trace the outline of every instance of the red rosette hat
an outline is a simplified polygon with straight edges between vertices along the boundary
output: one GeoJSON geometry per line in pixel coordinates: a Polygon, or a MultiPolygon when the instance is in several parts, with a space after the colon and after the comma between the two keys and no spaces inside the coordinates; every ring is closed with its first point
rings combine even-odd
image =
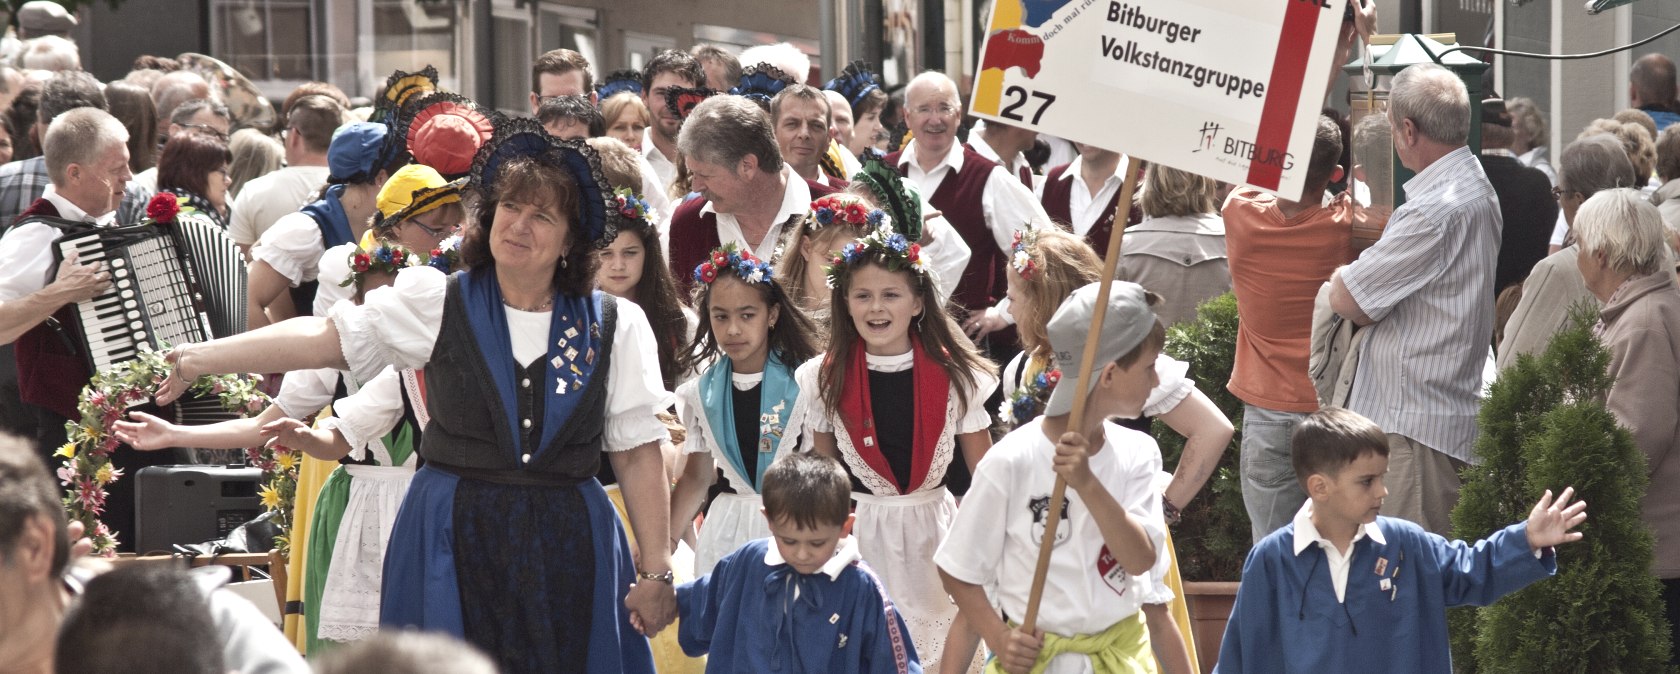
{"type": "Polygon", "coordinates": [[[416,163],[429,166],[449,180],[465,177],[471,172],[474,156],[493,134],[492,112],[463,96],[446,92],[433,92],[411,100],[403,116],[402,127],[399,131],[416,163]]]}

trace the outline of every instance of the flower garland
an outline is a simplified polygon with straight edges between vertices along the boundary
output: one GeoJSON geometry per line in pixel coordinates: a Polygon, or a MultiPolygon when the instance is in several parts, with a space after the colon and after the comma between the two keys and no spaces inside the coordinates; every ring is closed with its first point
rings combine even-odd
{"type": "Polygon", "coordinates": [[[460,249],[463,237],[459,234],[455,234],[441,241],[439,246],[431,251],[427,265],[448,275],[459,265],[461,256],[460,249]]]}
{"type": "MultiPolygon", "coordinates": [[[[64,459],[56,474],[67,490],[63,502],[70,519],[82,522],[98,556],[114,557],[118,535],[98,519],[105,509],[108,485],[123,477],[123,471],[111,464],[110,456],[121,445],[112,433],[113,424],[125,417],[128,409],[151,398],[154,390],[165,380],[173,367],[160,352],[144,348],[135,360],[117,364],[94,375],[79,397],[78,410],[82,419],[65,423],[69,441],[55,453],[64,459]]],[[[252,449],[247,455],[274,455],[267,464],[258,462],[264,469],[263,503],[271,510],[279,511],[278,523],[286,533],[275,542],[284,550],[291,528],[291,494],[295,493],[297,455],[286,449],[252,449]]],[[[245,416],[261,413],[270,399],[259,390],[261,378],[226,375],[199,377],[190,390],[201,396],[216,396],[225,411],[245,416]]]]}
{"type": "Polygon", "coordinates": [[[877,227],[867,235],[842,247],[832,258],[826,269],[826,284],[831,289],[836,288],[849,270],[865,262],[875,262],[894,272],[904,270],[925,274],[928,270],[927,260],[921,255],[921,246],[883,225],[877,227]]]}
{"type": "Polygon", "coordinates": [[[868,209],[858,197],[851,195],[838,193],[823,196],[813,201],[808,219],[817,224],[810,230],[815,231],[837,223],[867,231],[880,227],[886,220],[886,214],[880,209],[868,209]]]}
{"type": "Polygon", "coordinates": [[[351,287],[358,283],[365,274],[370,272],[389,274],[395,274],[403,268],[421,265],[420,257],[399,244],[381,241],[372,251],[365,251],[359,248],[350,253],[348,261],[351,272],[347,278],[338,285],[342,287],[351,287]]]}
{"type": "Polygon", "coordinates": [[[1063,377],[1059,369],[1052,368],[1042,372],[1026,381],[1003,399],[999,409],[999,420],[1011,428],[1015,428],[1031,420],[1042,413],[1051,393],[1063,377]]]}
{"type": "Polygon", "coordinates": [[[619,212],[623,217],[631,221],[640,221],[652,223],[655,217],[655,213],[645,200],[640,197],[631,189],[622,187],[614,190],[614,201],[619,212]]]}
{"type": "Polygon", "coordinates": [[[711,251],[709,259],[696,267],[693,275],[696,282],[711,284],[724,272],[733,269],[740,280],[754,284],[769,284],[774,278],[774,271],[771,265],[761,260],[749,252],[739,250],[735,243],[731,243],[711,251]]]}
{"type": "Polygon", "coordinates": [[[1038,230],[1030,224],[1026,228],[1014,231],[1012,242],[1012,252],[1010,263],[1015,272],[1024,280],[1030,280],[1038,273],[1039,268],[1031,253],[1031,249],[1037,244],[1038,230]]]}

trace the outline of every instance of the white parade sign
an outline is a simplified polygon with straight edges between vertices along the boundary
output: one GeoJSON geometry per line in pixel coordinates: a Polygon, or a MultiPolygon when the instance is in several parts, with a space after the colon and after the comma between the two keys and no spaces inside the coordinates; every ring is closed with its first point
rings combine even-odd
{"type": "Polygon", "coordinates": [[[1317,120],[1323,102],[1345,7],[1345,0],[995,0],[971,104],[972,114],[1121,152],[1230,183],[1250,185],[1293,200],[1301,196],[1317,120]]]}

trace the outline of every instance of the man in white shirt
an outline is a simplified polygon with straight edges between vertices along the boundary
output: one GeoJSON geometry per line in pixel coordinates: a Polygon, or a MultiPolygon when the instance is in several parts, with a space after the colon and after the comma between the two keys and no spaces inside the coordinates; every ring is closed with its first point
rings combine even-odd
{"type": "Polygon", "coordinates": [[[667,104],[666,93],[673,88],[697,88],[706,82],[705,74],[696,60],[685,52],[672,49],[659,53],[647,64],[642,74],[643,101],[653,117],[653,123],[644,132],[642,150],[657,177],[661,191],[668,193],[677,176],[678,136],[684,122],[667,104]]]}
{"type": "Polygon", "coordinates": [[[1034,175],[1024,152],[1032,148],[1039,135],[1036,131],[992,121],[982,120],[971,130],[966,147],[989,160],[1001,165],[1013,175],[1017,176],[1028,189],[1035,189],[1034,175]]]}
{"type": "Polygon", "coordinates": [[[1011,252],[1013,232],[1028,222],[1047,223],[1049,219],[1031,191],[1006,169],[955,142],[962,110],[955,82],[940,72],[926,72],[913,79],[906,88],[905,118],[915,137],[902,151],[887,156],[886,161],[911,180],[965,239],[973,255],[953,294],[953,301],[971,312],[962,322],[970,337],[977,339],[1011,324],[1008,313],[996,306],[1006,295],[1005,265],[1011,252]]]}
{"type": "Polygon", "coordinates": [[[327,152],[334,131],[344,123],[346,110],[330,97],[317,95],[299,97],[286,115],[287,127],[282,134],[285,152],[286,167],[249,181],[233,202],[228,230],[235,243],[247,252],[275,222],[285,215],[295,212],[308,202],[309,196],[322,188],[328,179],[327,152]]]}
{"type": "Polygon", "coordinates": [[[827,152],[830,140],[831,108],[822,90],[803,84],[793,84],[786,87],[771,100],[770,109],[775,134],[782,157],[797,175],[809,182],[838,189],[846,187],[847,180],[830,178],[820,167],[821,156],[827,152]]]}

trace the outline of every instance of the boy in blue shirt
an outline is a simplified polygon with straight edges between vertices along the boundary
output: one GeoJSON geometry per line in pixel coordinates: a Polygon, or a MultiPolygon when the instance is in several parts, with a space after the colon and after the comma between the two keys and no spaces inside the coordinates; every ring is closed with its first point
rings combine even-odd
{"type": "Polygon", "coordinates": [[[1514,524],[1473,545],[1444,539],[1408,521],[1376,515],[1387,492],[1382,479],[1388,464],[1387,438],[1377,425],[1357,413],[1334,407],[1315,412],[1300,423],[1292,436],[1292,463],[1309,497],[1292,522],[1269,535],[1254,547],[1245,564],[1241,586],[1223,640],[1215,673],[1330,672],[1452,672],[1445,609],[1451,605],[1484,605],[1556,572],[1554,545],[1579,540],[1583,534],[1571,531],[1586,519],[1584,500],[1571,504],[1572,488],[1566,488],[1555,501],[1548,489],[1533,509],[1527,522],[1514,524]]]}
{"type": "Polygon", "coordinates": [[[779,458],[766,471],[762,480],[763,510],[773,537],[749,542],[720,560],[709,575],[678,587],[679,643],[688,656],[708,655],[708,674],[778,672],[813,674],[918,674],[922,671],[907,628],[876,576],[861,559],[855,540],[847,535],[853,520],[850,510],[851,484],[843,468],[833,459],[809,453],[792,453],[779,458]]]}

